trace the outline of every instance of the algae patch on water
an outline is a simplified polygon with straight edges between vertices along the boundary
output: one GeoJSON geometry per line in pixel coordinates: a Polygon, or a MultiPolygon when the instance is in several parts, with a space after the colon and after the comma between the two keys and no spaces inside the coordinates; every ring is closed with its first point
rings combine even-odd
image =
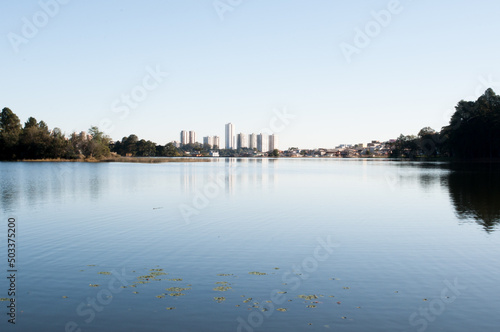
{"type": "Polygon", "coordinates": [[[288,310],[285,308],[279,308],[275,310],[282,312],[286,312],[288,310]]]}
{"type": "Polygon", "coordinates": [[[254,275],[268,275],[266,273],[253,271],[254,272],[249,272],[249,274],[254,275]]]}
{"type": "Polygon", "coordinates": [[[318,297],[319,296],[312,294],[314,295],[300,295],[297,297],[307,300],[317,299],[318,297]]]}
{"type": "Polygon", "coordinates": [[[171,287],[165,290],[168,290],[166,291],[173,292],[181,292],[186,290],[190,290],[192,288],[187,288],[175,287],[171,287]]]}
{"type": "Polygon", "coordinates": [[[232,287],[228,286],[221,286],[213,288],[214,291],[226,291],[230,289],[232,289],[232,287]]]}
{"type": "Polygon", "coordinates": [[[226,298],[224,297],[214,297],[214,300],[218,302],[219,303],[220,303],[226,300],[226,298]]]}
{"type": "Polygon", "coordinates": [[[174,307],[167,307],[166,310],[173,310],[177,308],[174,307]]]}
{"type": "Polygon", "coordinates": [[[98,272],[98,274],[105,275],[110,275],[113,273],[109,272],[98,272]]]}

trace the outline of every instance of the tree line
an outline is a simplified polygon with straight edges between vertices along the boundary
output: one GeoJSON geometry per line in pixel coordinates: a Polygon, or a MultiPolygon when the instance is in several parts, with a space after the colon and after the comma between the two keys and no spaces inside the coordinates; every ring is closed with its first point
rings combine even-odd
{"type": "Polygon", "coordinates": [[[436,131],[429,127],[422,128],[417,136],[401,134],[395,142],[390,143],[390,157],[401,158],[416,158],[423,157],[434,158],[441,157],[464,160],[481,159],[495,159],[500,158],[500,97],[490,88],[475,101],[467,101],[461,100],[457,105],[448,125],[442,128],[440,132],[436,131]]]}
{"type": "MultiPolygon", "coordinates": [[[[148,140],[140,139],[134,134],[115,142],[93,125],[87,132],[73,133],[67,138],[58,127],[50,130],[45,122],[31,117],[22,125],[17,115],[8,108],[4,108],[0,114],[0,160],[47,159],[62,159],[101,158],[108,157],[113,153],[123,156],[133,156],[150,157],[157,156],[174,157],[188,155],[208,155],[211,147],[197,143],[185,145],[178,149],[172,142],[162,146],[148,140]]],[[[459,101],[448,125],[444,127],[438,132],[429,127],[422,128],[417,135],[401,135],[393,142],[389,143],[389,157],[400,158],[417,158],[421,157],[436,158],[445,157],[459,159],[489,159],[500,158],[500,97],[490,88],[475,101],[459,101]]],[[[230,156],[234,151],[220,150],[220,156],[230,156]]]]}
{"type": "Polygon", "coordinates": [[[90,127],[88,135],[83,132],[79,134],[73,132],[69,138],[65,136],[59,128],[49,129],[47,124],[43,121],[38,121],[32,116],[22,125],[17,115],[8,108],[4,108],[0,114],[0,160],[46,159],[75,159],[83,157],[99,158],[110,155],[109,144],[111,139],[105,135],[96,127],[90,127]]]}

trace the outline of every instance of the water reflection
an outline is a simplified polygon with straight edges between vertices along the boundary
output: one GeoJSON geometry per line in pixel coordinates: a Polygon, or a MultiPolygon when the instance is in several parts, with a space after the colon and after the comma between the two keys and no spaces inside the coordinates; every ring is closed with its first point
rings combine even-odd
{"type": "Polygon", "coordinates": [[[271,187],[275,184],[275,171],[279,160],[262,158],[226,158],[220,160],[221,167],[210,168],[202,167],[196,164],[187,164],[181,168],[180,175],[181,188],[185,193],[192,194],[196,194],[197,190],[202,190],[207,183],[215,182],[218,186],[222,186],[227,194],[234,195],[236,188],[245,188],[249,185],[256,188],[271,187]]]}
{"type": "Polygon", "coordinates": [[[473,220],[484,228],[485,232],[493,232],[500,221],[500,167],[496,164],[485,164],[483,165],[457,165],[453,166],[447,180],[447,186],[449,190],[451,200],[459,218],[463,220],[473,220]]]}
{"type": "Polygon", "coordinates": [[[389,184],[406,187],[411,186],[417,181],[423,191],[432,193],[437,187],[444,188],[448,191],[451,203],[455,210],[457,217],[464,222],[475,222],[483,227],[485,231],[490,232],[494,231],[500,222],[500,164],[480,163],[473,164],[469,163],[452,163],[400,162],[392,165],[392,170],[387,178],[389,184]]]}

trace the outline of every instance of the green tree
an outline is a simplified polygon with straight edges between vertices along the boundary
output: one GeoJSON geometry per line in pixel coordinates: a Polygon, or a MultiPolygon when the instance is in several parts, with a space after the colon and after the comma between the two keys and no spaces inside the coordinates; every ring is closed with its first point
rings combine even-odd
{"type": "Polygon", "coordinates": [[[18,157],[25,159],[36,159],[49,158],[53,157],[50,152],[50,148],[52,144],[52,139],[47,125],[44,121],[37,122],[35,118],[30,117],[22,130],[18,146],[18,157]]]}
{"type": "Polygon", "coordinates": [[[451,156],[463,159],[486,158],[500,158],[500,97],[491,88],[486,90],[484,94],[475,101],[465,101],[461,100],[456,106],[455,111],[450,120],[450,124],[442,129],[442,137],[446,139],[446,149],[451,156]]]}
{"type": "Polygon", "coordinates": [[[100,158],[110,156],[110,151],[109,147],[111,140],[108,136],[101,132],[97,126],[93,126],[89,129],[89,133],[91,138],[87,143],[85,151],[85,155],[88,157],[100,158]]]}
{"type": "Polygon", "coordinates": [[[4,108],[0,114],[0,160],[9,160],[16,159],[18,154],[17,147],[19,141],[19,137],[21,133],[21,124],[19,119],[16,114],[12,112],[9,108],[4,108]]]}
{"type": "Polygon", "coordinates": [[[176,157],[181,156],[181,154],[178,149],[177,149],[173,143],[169,143],[165,145],[163,155],[169,157],[176,157]]]}

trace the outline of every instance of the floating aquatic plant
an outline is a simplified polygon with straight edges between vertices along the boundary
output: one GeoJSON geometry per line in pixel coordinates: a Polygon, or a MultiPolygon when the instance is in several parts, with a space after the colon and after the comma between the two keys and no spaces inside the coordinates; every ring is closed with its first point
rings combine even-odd
{"type": "Polygon", "coordinates": [[[192,288],[187,288],[175,287],[171,287],[165,290],[168,290],[166,291],[173,292],[181,292],[186,290],[190,290],[192,288]]]}
{"type": "Polygon", "coordinates": [[[249,272],[249,274],[254,275],[268,275],[265,273],[261,272],[257,272],[253,271],[255,272],[249,272]]]}
{"type": "Polygon", "coordinates": [[[167,307],[166,310],[173,310],[177,308],[174,307],[167,307]]]}
{"type": "Polygon", "coordinates": [[[317,299],[318,297],[319,296],[312,294],[314,295],[300,295],[297,297],[307,300],[317,299]]]}
{"type": "Polygon", "coordinates": [[[90,287],[98,287],[101,285],[97,284],[89,284],[90,287]]]}
{"type": "Polygon", "coordinates": [[[277,311],[285,312],[288,310],[285,308],[278,308],[277,311]]]}
{"type": "Polygon", "coordinates": [[[98,274],[105,275],[110,275],[113,273],[109,272],[98,272],[98,274]]]}
{"type": "Polygon", "coordinates": [[[232,289],[232,287],[228,286],[224,287],[226,286],[221,286],[213,288],[214,291],[226,291],[230,289],[232,289]]]}
{"type": "Polygon", "coordinates": [[[185,294],[177,292],[178,293],[170,293],[169,296],[174,296],[175,297],[180,296],[184,296],[185,294]]]}
{"type": "Polygon", "coordinates": [[[218,302],[219,303],[220,303],[226,300],[226,298],[224,297],[214,297],[214,300],[218,302]]]}

